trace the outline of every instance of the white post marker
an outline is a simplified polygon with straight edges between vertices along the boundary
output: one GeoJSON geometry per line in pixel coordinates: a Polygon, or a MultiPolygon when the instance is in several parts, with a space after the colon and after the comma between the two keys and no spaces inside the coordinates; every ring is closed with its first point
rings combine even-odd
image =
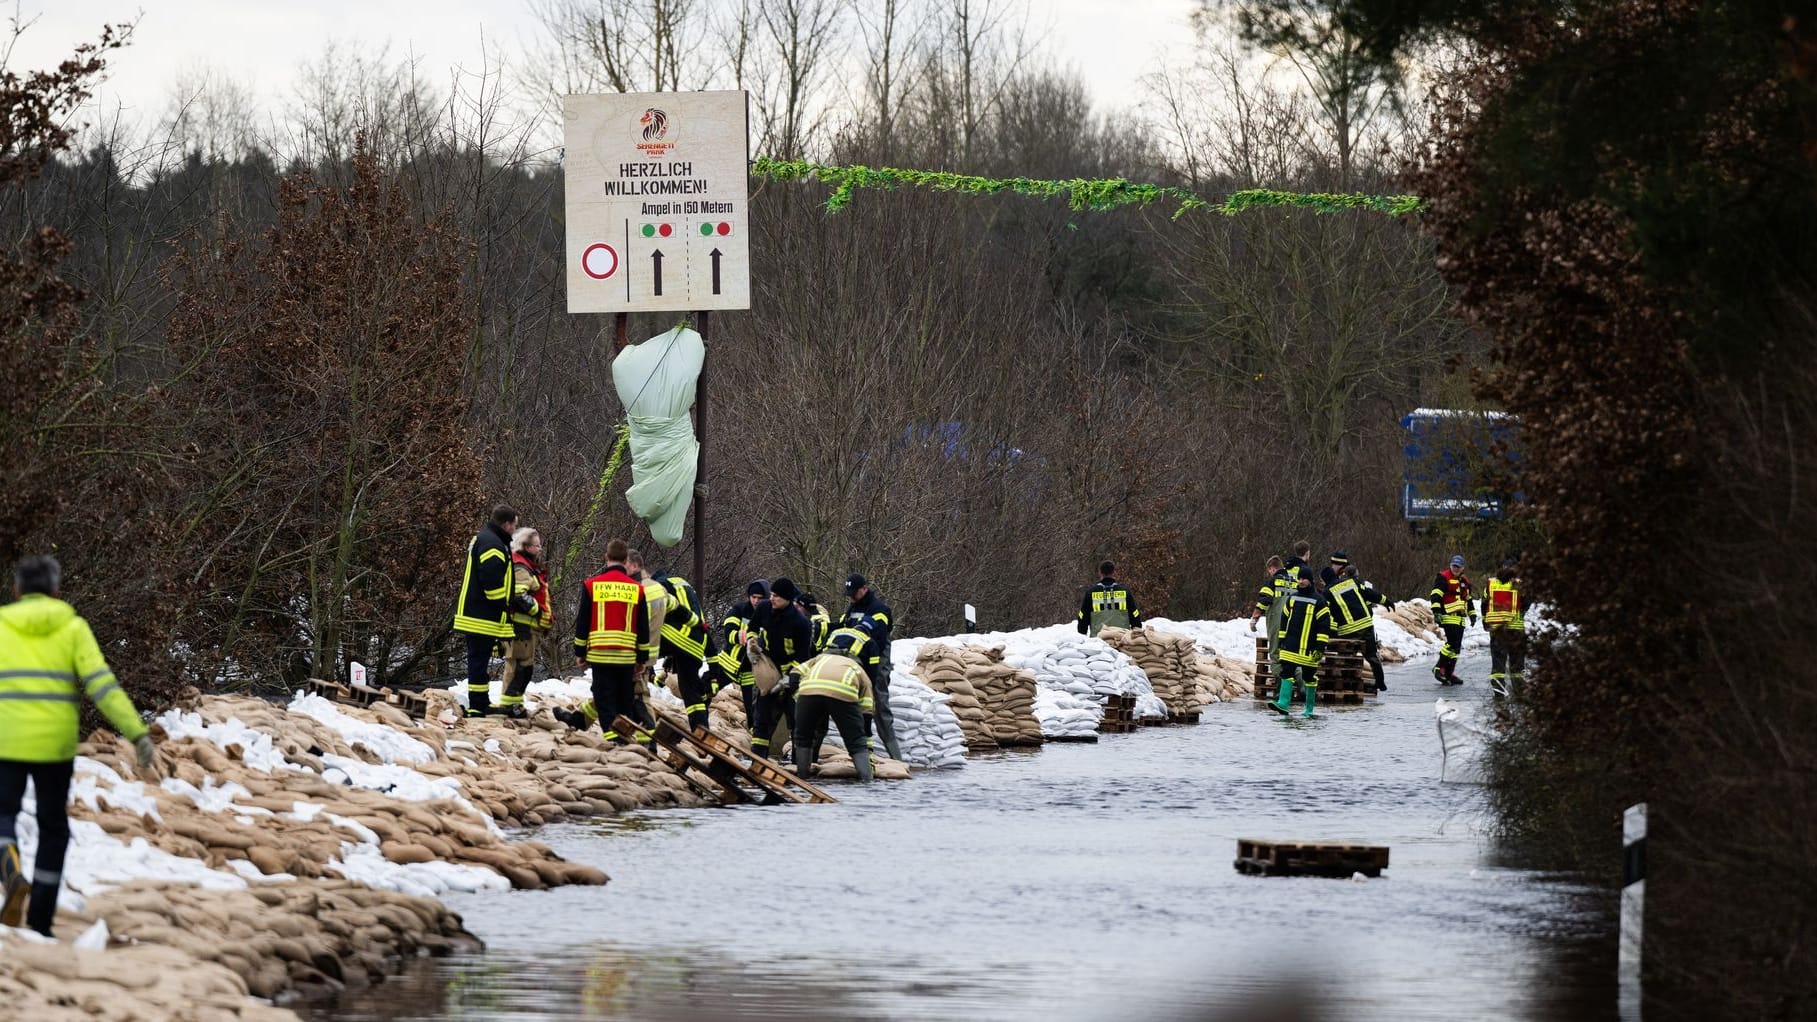
{"type": "Polygon", "coordinates": [[[365,686],[367,681],[367,668],[359,662],[349,661],[349,681],[352,686],[365,686]]]}
{"type": "Polygon", "coordinates": [[[569,313],[601,313],[726,310],[750,308],[748,233],[748,114],[744,91],[567,95],[563,99],[567,285],[569,313]]]}
{"type": "Polygon", "coordinates": [[[1623,884],[1620,900],[1620,930],[1618,960],[1618,1016],[1625,1022],[1642,1018],[1642,991],[1641,976],[1645,871],[1645,843],[1647,827],[1647,803],[1639,803],[1625,810],[1623,822],[1623,884]]]}
{"type": "Polygon", "coordinates": [[[965,630],[968,634],[976,632],[976,611],[973,605],[966,603],[964,606],[965,630]]]}

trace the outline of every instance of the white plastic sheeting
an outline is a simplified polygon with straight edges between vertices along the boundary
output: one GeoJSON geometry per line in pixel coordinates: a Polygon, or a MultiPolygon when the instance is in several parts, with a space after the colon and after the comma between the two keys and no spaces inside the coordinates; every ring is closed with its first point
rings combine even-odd
{"type": "Polygon", "coordinates": [[[1483,784],[1483,759],[1491,736],[1470,714],[1470,704],[1441,698],[1435,701],[1435,713],[1442,750],[1441,780],[1446,782],[1483,784]]]}
{"type": "Polygon", "coordinates": [[[697,383],[705,358],[705,344],[698,332],[679,326],[639,344],[627,346],[613,361],[613,383],[629,419],[633,482],[626,495],[629,506],[649,527],[656,543],[667,548],[680,542],[694,485],[698,448],[689,414],[695,400],[697,383]]]}

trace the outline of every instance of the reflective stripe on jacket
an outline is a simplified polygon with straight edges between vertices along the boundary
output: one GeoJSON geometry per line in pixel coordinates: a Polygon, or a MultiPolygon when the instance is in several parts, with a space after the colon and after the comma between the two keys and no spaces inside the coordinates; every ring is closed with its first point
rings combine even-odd
{"type": "Polygon", "coordinates": [[[509,536],[498,526],[488,522],[469,543],[453,625],[454,631],[470,635],[515,638],[515,632],[509,618],[509,603],[513,587],[509,536]]]}
{"type": "Polygon", "coordinates": [[[708,636],[696,606],[697,599],[693,589],[686,580],[678,576],[671,575],[660,581],[667,600],[660,632],[663,655],[678,654],[704,662],[708,636]]]}
{"type": "Polygon", "coordinates": [[[647,606],[642,586],[619,565],[612,564],[599,574],[589,578],[583,583],[575,627],[575,653],[591,663],[627,665],[641,663],[647,658],[638,637],[648,627],[647,606]]]}
{"type": "Polygon", "coordinates": [[[1373,615],[1368,599],[1355,578],[1346,578],[1329,587],[1327,594],[1331,622],[1334,634],[1341,637],[1359,633],[1373,626],[1373,615]]]}
{"type": "Polygon", "coordinates": [[[1518,590],[1519,579],[1505,581],[1492,577],[1488,580],[1487,597],[1482,616],[1485,626],[1492,629],[1502,629],[1524,631],[1524,618],[1518,590]]]}
{"type": "Polygon", "coordinates": [[[859,704],[861,711],[867,714],[874,713],[873,690],[865,666],[853,658],[833,653],[822,653],[802,666],[800,683],[796,693],[798,697],[816,695],[859,704]]]}
{"type": "Polygon", "coordinates": [[[87,623],[65,601],[40,594],[29,594],[0,609],[0,759],[36,763],[72,761],[77,751],[80,701],[85,695],[123,736],[132,741],[148,730],[108,665],[87,623]]]}
{"type": "Polygon", "coordinates": [[[513,554],[512,560],[516,592],[531,594],[538,608],[534,614],[515,610],[511,611],[510,618],[513,624],[527,626],[539,632],[546,633],[552,630],[554,622],[545,573],[520,552],[513,554]]]}
{"type": "Polygon", "coordinates": [[[1442,625],[1462,625],[1468,612],[1471,591],[1471,584],[1466,576],[1459,574],[1454,575],[1449,568],[1436,577],[1430,596],[1433,612],[1438,623],[1442,625]]]}
{"type": "Polygon", "coordinates": [[[652,577],[645,577],[640,583],[647,605],[648,627],[640,637],[640,644],[646,660],[653,659],[659,655],[665,616],[668,612],[669,594],[662,582],[652,577]]]}
{"type": "Polygon", "coordinates": [[[1279,655],[1282,660],[1300,666],[1316,667],[1322,657],[1324,648],[1331,635],[1331,615],[1325,600],[1316,593],[1297,592],[1288,599],[1283,626],[1278,636],[1280,642],[1279,655]]]}

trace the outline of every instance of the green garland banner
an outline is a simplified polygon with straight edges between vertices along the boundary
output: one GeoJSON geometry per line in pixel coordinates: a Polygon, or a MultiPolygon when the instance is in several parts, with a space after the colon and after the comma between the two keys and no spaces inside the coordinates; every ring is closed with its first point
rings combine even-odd
{"type": "Polygon", "coordinates": [[[1421,212],[1426,201],[1412,195],[1305,193],[1264,189],[1244,189],[1215,200],[1178,187],[1132,182],[1123,178],[1053,180],[1026,178],[992,178],[943,172],[857,165],[835,166],[808,161],[758,157],[751,165],[752,175],[777,182],[818,181],[833,187],[824,207],[831,214],[847,208],[860,188],[893,189],[906,186],[976,195],[994,195],[1006,192],[1042,199],[1065,198],[1071,210],[1107,210],[1127,206],[1145,207],[1159,203],[1175,204],[1174,220],[1192,210],[1204,210],[1233,216],[1247,210],[1270,207],[1305,208],[1320,213],[1366,210],[1397,216],[1421,212]]]}

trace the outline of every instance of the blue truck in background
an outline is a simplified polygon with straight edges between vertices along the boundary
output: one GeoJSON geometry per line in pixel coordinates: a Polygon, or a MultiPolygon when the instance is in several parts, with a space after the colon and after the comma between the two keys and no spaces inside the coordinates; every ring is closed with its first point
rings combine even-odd
{"type": "Polygon", "coordinates": [[[1403,517],[1417,528],[1420,523],[1447,520],[1501,520],[1510,504],[1525,502],[1525,492],[1498,490],[1484,483],[1486,477],[1519,478],[1518,418],[1504,413],[1447,409],[1418,408],[1400,419],[1404,431],[1402,505],[1403,517]],[[1504,463],[1496,466],[1490,459],[1500,459],[1504,463]]]}

